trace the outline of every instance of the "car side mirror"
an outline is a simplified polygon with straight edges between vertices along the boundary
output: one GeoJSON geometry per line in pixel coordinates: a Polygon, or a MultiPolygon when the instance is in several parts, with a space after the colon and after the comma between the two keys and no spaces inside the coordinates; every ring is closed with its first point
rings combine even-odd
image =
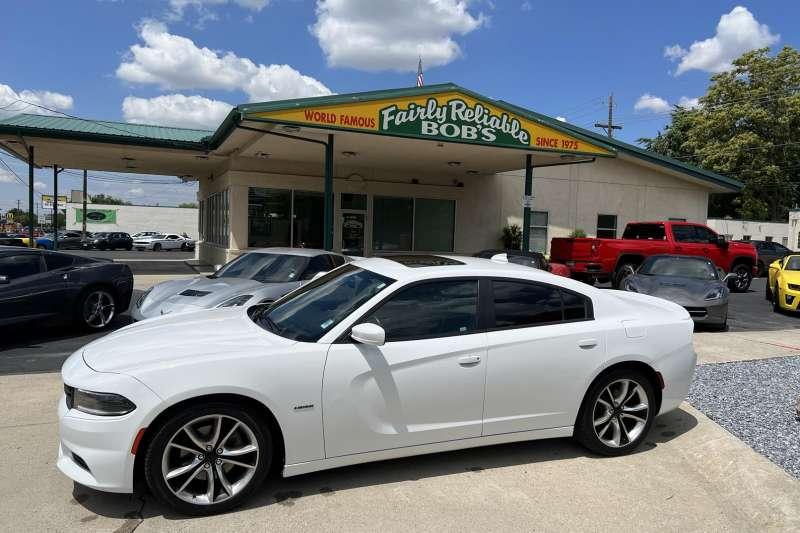
{"type": "Polygon", "coordinates": [[[717,235],[716,242],[717,245],[723,247],[727,247],[728,243],[726,237],[723,235],[717,235]]]}
{"type": "Polygon", "coordinates": [[[311,279],[311,281],[313,281],[323,276],[329,272],[326,271],[318,271],[311,279]]]}
{"type": "Polygon", "coordinates": [[[730,282],[729,281],[737,279],[739,277],[734,273],[729,273],[723,278],[723,282],[726,283],[730,282]]]}
{"type": "Polygon", "coordinates": [[[0,275],[0,285],[9,284],[10,280],[9,280],[8,276],[4,275],[0,275]]]}
{"type": "Polygon", "coordinates": [[[352,328],[350,337],[357,342],[364,344],[375,346],[380,346],[385,344],[385,330],[376,324],[367,322],[365,323],[358,324],[352,328]]]}
{"type": "Polygon", "coordinates": [[[214,266],[214,270],[217,271],[219,271],[222,267],[224,265],[219,264],[215,264],[214,266]]]}

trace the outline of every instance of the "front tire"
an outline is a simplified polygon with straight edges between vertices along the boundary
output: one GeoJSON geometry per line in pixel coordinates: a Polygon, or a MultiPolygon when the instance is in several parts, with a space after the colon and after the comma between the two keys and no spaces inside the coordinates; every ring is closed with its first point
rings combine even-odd
{"type": "Polygon", "coordinates": [[[161,249],[162,248],[160,243],[155,243],[152,248],[153,251],[156,252],[160,251],[161,249]]]}
{"type": "Polygon", "coordinates": [[[258,416],[248,408],[228,402],[210,402],[188,406],[176,413],[158,430],[147,449],[144,468],[148,486],[160,500],[183,514],[199,516],[227,511],[243,503],[263,482],[270,468],[274,449],[271,435],[268,429],[258,421],[258,416]]]}
{"type": "Polygon", "coordinates": [[[638,447],[647,435],[652,425],[657,409],[652,383],[641,373],[635,370],[621,369],[610,372],[594,382],[587,393],[575,427],[575,437],[583,446],[596,453],[608,456],[618,456],[630,453],[638,447]]]}
{"type": "Polygon", "coordinates": [[[729,281],[729,289],[734,292],[743,293],[748,290],[752,281],[752,268],[746,264],[741,263],[734,266],[731,272],[738,276],[734,279],[729,281]]]}
{"type": "Polygon", "coordinates": [[[637,266],[635,263],[627,262],[618,266],[614,273],[612,283],[613,288],[618,289],[622,288],[625,280],[626,279],[635,273],[637,266]]]}

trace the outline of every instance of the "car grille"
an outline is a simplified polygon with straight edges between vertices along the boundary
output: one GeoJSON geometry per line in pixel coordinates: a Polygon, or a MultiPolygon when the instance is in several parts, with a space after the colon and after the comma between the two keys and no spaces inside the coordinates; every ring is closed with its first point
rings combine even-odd
{"type": "Polygon", "coordinates": [[[197,297],[201,297],[210,294],[210,291],[204,291],[189,289],[188,289],[178,294],[184,296],[197,297]]]}
{"type": "Polygon", "coordinates": [[[700,307],[685,307],[685,309],[689,312],[690,316],[695,317],[703,317],[707,316],[707,312],[706,308],[700,307]]]}
{"type": "Polygon", "coordinates": [[[74,391],[75,391],[74,387],[64,384],[64,390],[66,398],[66,404],[69,410],[73,408],[74,400],[74,391]]]}

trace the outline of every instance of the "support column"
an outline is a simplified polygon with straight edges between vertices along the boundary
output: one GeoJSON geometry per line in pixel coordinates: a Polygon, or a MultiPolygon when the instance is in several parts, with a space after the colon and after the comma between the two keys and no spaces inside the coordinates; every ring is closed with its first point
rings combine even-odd
{"type": "Polygon", "coordinates": [[[86,241],[87,209],[87,196],[88,192],[87,181],[87,170],[83,169],[83,187],[82,206],[83,210],[82,225],[82,241],[86,241]]]}
{"type": "Polygon", "coordinates": [[[58,250],[58,178],[59,170],[57,164],[53,164],[54,193],[53,200],[53,228],[54,250],[58,250]]]}
{"type": "MultiPolygon", "coordinates": [[[[523,234],[522,241],[522,250],[526,252],[530,252],[530,233],[531,211],[530,207],[526,204],[523,210],[523,226],[522,230],[523,234]]],[[[533,185],[532,182],[533,166],[532,155],[527,153],[526,157],[525,178],[524,195],[528,197],[532,196],[533,185]]]]}
{"type": "Polygon", "coordinates": [[[334,138],[333,134],[329,134],[327,143],[325,147],[325,163],[324,186],[324,248],[329,251],[333,250],[334,222],[334,204],[333,181],[333,162],[334,138]]]}
{"type": "Polygon", "coordinates": [[[29,219],[28,224],[29,242],[29,246],[35,248],[36,244],[34,237],[34,147],[29,145],[28,150],[29,182],[29,200],[28,213],[29,219]]]}

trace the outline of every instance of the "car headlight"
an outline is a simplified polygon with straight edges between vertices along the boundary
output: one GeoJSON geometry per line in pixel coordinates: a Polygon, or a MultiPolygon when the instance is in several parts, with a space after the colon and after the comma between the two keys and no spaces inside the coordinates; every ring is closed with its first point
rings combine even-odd
{"type": "Polygon", "coordinates": [[[120,416],[131,412],[136,409],[136,405],[126,398],[118,394],[95,392],[76,388],[72,389],[71,400],[71,406],[69,399],[70,395],[68,387],[64,386],[68,397],[68,406],[82,412],[99,416],[120,416]]]}
{"type": "Polygon", "coordinates": [[[624,288],[626,291],[633,292],[638,292],[638,290],[634,283],[628,280],[626,280],[624,284],[624,288]]]}
{"type": "Polygon", "coordinates": [[[227,300],[217,306],[218,308],[242,306],[249,300],[252,298],[252,295],[247,294],[245,295],[240,295],[227,300]]]}
{"type": "Polygon", "coordinates": [[[713,289],[706,294],[704,298],[706,300],[716,300],[722,298],[723,294],[723,290],[720,288],[715,288],[717,289],[713,289]]]}
{"type": "Polygon", "coordinates": [[[788,285],[788,289],[791,290],[800,291],[800,285],[790,283],[786,285],[788,285]]]}
{"type": "Polygon", "coordinates": [[[145,300],[151,292],[153,289],[153,287],[150,287],[150,288],[143,292],[136,301],[135,305],[136,305],[137,309],[142,307],[143,304],[145,300]]]}

